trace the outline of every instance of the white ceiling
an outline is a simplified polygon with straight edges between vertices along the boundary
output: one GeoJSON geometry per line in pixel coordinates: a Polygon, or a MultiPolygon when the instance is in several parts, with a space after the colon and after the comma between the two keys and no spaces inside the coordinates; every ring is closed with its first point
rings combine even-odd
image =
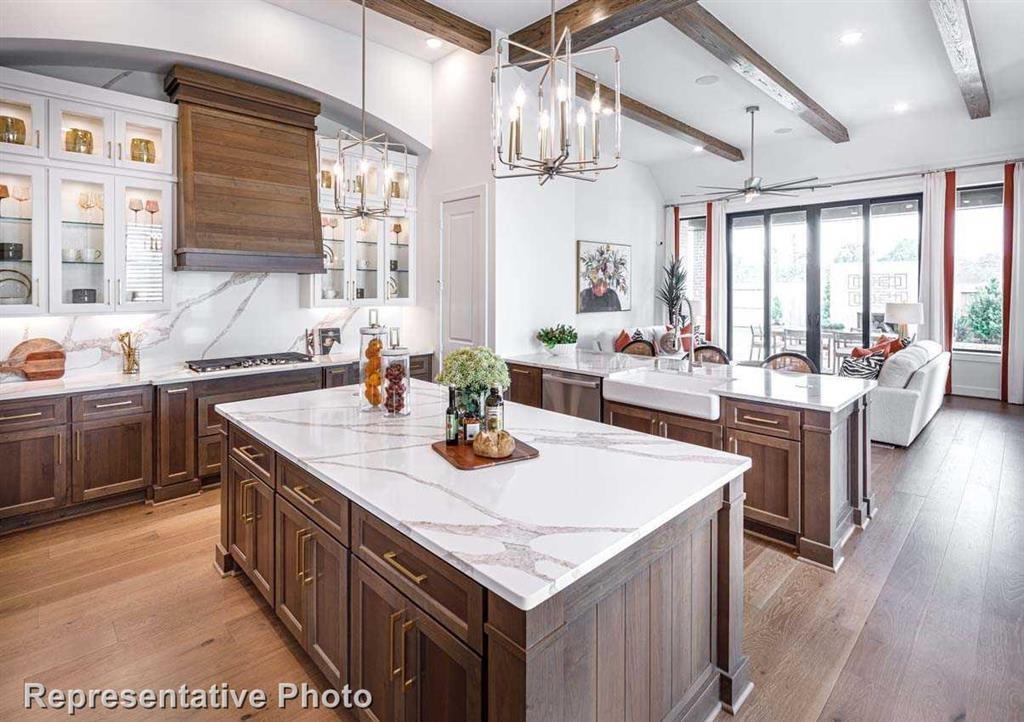
{"type": "MultiPolygon", "coordinates": [[[[851,143],[835,144],[765,95],[662,19],[656,20],[617,36],[613,41],[622,53],[622,88],[625,93],[742,149],[749,156],[749,122],[744,106],[760,105],[756,130],[757,172],[773,180],[808,174],[806,168],[828,177],[863,173],[857,158],[870,156],[873,164],[885,163],[887,139],[906,139],[917,155],[893,145],[892,161],[916,166],[929,149],[922,139],[941,144],[945,128],[958,140],[960,156],[1016,150],[1024,151],[1024,0],[969,0],[994,117],[970,122],[926,0],[703,0],[701,4],[849,128],[851,143]],[[863,42],[851,47],[840,45],[839,36],[850,29],[863,32],[863,42]],[[720,80],[712,85],[696,85],[695,79],[715,74],[720,80]],[[892,108],[898,102],[908,103],[910,110],[899,116],[892,108]],[[775,134],[778,128],[790,128],[788,135],[775,134]],[[862,144],[871,141],[871,152],[864,152],[862,144]]],[[[701,183],[724,184],[739,183],[750,171],[746,165],[695,152],[690,145],[629,121],[624,121],[623,148],[625,157],[651,166],[668,199],[701,183]]],[[[485,27],[511,32],[549,13],[549,0],[430,0],[436,4],[485,27]]],[[[371,12],[368,22],[372,39],[431,62],[451,51],[451,45],[431,52],[425,45],[426,35],[371,12]]],[[[269,0],[279,5],[352,32],[358,32],[359,5],[346,0],[269,0]]],[[[948,157],[948,148],[935,148],[935,159],[948,157]]],[[[559,9],[572,0],[557,0],[559,9]]]]}

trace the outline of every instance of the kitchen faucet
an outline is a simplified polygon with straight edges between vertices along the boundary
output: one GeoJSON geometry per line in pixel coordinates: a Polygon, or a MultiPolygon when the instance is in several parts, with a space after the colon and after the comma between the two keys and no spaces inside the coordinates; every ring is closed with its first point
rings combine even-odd
{"type": "MultiPolygon", "coordinates": [[[[681,301],[687,305],[687,319],[689,320],[690,332],[687,334],[680,333],[680,339],[688,337],[690,341],[688,354],[689,366],[690,371],[697,365],[695,355],[695,320],[693,316],[692,305],[691,301],[687,297],[682,296],[681,301]]],[[[680,364],[680,372],[683,367],[680,364]]]]}

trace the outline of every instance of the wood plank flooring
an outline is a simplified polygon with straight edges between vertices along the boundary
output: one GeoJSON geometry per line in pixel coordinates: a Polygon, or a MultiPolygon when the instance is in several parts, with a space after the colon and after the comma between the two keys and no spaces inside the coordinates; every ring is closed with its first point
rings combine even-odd
{"type": "MultiPolygon", "coordinates": [[[[1024,408],[953,397],[910,450],[873,447],[873,464],[878,514],[866,530],[856,532],[845,548],[846,562],[837,575],[799,562],[783,549],[747,536],[745,543],[745,651],[751,656],[755,688],[737,720],[977,720],[981,721],[1024,720],[1024,408]]],[[[219,495],[216,491],[161,507],[134,506],[0,538],[0,720],[67,718],[66,712],[27,713],[21,707],[25,679],[65,688],[209,686],[226,680],[234,687],[275,689],[279,681],[325,685],[324,680],[250,586],[238,578],[221,580],[212,567],[213,545],[218,533],[219,495]]],[[[338,719],[333,712],[292,707],[286,709],[204,712],[88,712],[75,716],[98,720],[130,715],[134,719],[338,719]]]]}

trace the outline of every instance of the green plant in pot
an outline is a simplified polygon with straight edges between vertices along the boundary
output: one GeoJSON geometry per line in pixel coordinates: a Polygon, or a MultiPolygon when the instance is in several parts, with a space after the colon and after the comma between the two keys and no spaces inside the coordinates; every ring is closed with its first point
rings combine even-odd
{"type": "Polygon", "coordinates": [[[575,350],[578,339],[578,333],[574,327],[562,323],[555,326],[542,328],[537,333],[536,337],[550,354],[557,356],[567,356],[572,354],[575,350]]]}
{"type": "Polygon", "coordinates": [[[681,258],[674,258],[663,268],[664,276],[662,285],[657,291],[657,297],[666,307],[669,325],[675,328],[680,328],[686,321],[682,310],[687,274],[681,258]]]}
{"type": "Polygon", "coordinates": [[[508,370],[504,361],[488,348],[479,346],[458,349],[445,356],[440,374],[436,378],[436,382],[455,388],[460,413],[480,418],[483,411],[483,400],[492,387],[507,389],[510,384],[508,370]]]}

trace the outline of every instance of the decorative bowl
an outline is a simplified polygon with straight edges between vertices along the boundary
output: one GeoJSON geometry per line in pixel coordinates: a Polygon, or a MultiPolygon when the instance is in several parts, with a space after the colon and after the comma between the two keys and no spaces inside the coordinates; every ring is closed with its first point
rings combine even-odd
{"type": "Polygon", "coordinates": [[[561,344],[555,344],[551,346],[544,346],[545,349],[550,355],[558,357],[565,357],[572,356],[575,352],[577,347],[577,343],[565,343],[561,344]]]}

